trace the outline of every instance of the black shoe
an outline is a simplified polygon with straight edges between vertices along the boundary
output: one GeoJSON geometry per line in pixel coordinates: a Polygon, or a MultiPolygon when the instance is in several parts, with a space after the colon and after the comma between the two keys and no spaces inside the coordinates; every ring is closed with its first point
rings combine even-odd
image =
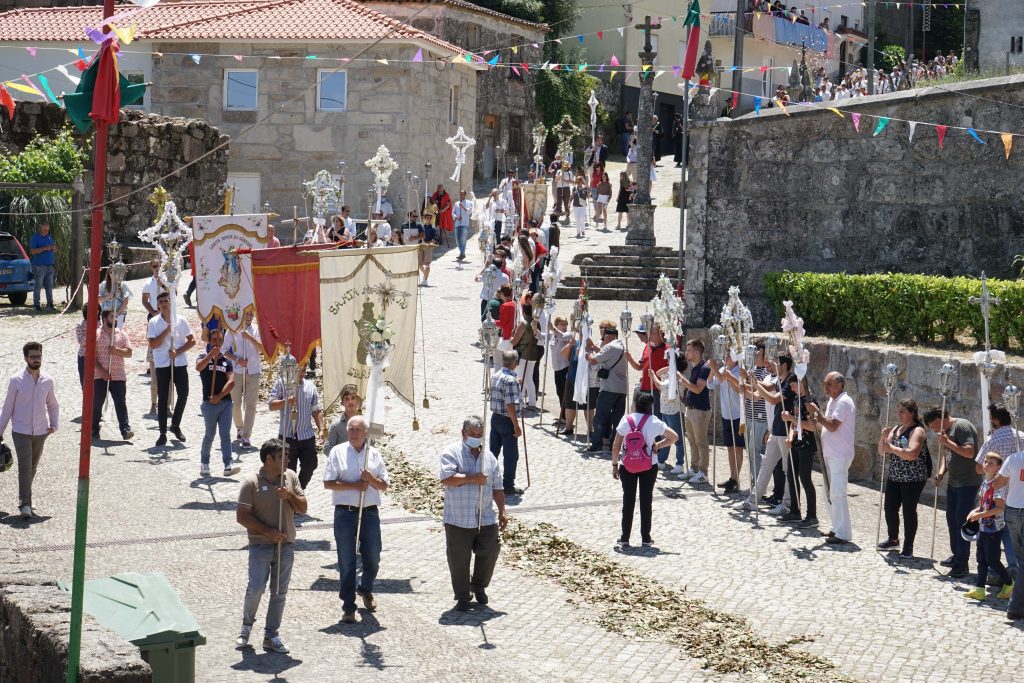
{"type": "Polygon", "coordinates": [[[91,435],[92,438],[96,439],[100,438],[100,432],[97,428],[97,430],[92,430],[91,435]]]}
{"type": "Polygon", "coordinates": [[[913,559],[913,552],[912,548],[908,549],[905,548],[900,552],[899,557],[902,559],[913,559]]]}
{"type": "Polygon", "coordinates": [[[889,549],[894,548],[900,545],[899,540],[890,539],[886,541],[878,544],[878,549],[883,549],[885,550],[889,549]]]}
{"type": "Polygon", "coordinates": [[[483,605],[488,605],[488,597],[484,589],[480,589],[473,592],[476,600],[478,604],[483,605]]]}
{"type": "Polygon", "coordinates": [[[1011,621],[1024,619],[1024,613],[1013,612],[1007,611],[1007,619],[1011,621]]]}
{"type": "Polygon", "coordinates": [[[616,548],[623,550],[628,549],[631,547],[629,543],[628,539],[623,539],[621,538],[616,541],[616,548]]]}
{"type": "Polygon", "coordinates": [[[593,453],[600,452],[604,450],[601,446],[590,446],[585,450],[588,452],[593,453]]]}
{"type": "Polygon", "coordinates": [[[40,312],[42,312],[42,310],[41,306],[37,305],[35,306],[34,307],[35,311],[40,312]]]}
{"type": "Polygon", "coordinates": [[[825,542],[831,545],[843,545],[848,544],[851,542],[833,535],[828,537],[825,542]]]}
{"type": "Polygon", "coordinates": [[[954,565],[955,556],[950,556],[939,563],[941,566],[948,567],[953,567],[954,565]]]}
{"type": "Polygon", "coordinates": [[[772,507],[778,506],[782,502],[782,498],[777,498],[773,496],[762,496],[761,502],[772,507]]]}
{"type": "Polygon", "coordinates": [[[835,537],[836,533],[832,530],[830,530],[827,535],[827,537],[832,538],[830,537],[835,537]]]}
{"type": "Polygon", "coordinates": [[[156,442],[155,447],[161,447],[167,445],[167,438],[166,434],[161,433],[159,437],[156,442]]]}
{"type": "Polygon", "coordinates": [[[739,491],[739,487],[738,483],[734,479],[730,479],[722,485],[723,491],[726,493],[735,493],[739,491]]]}
{"type": "Polygon", "coordinates": [[[819,523],[817,517],[808,517],[800,521],[798,526],[801,528],[810,528],[817,527],[819,523]]]}
{"type": "Polygon", "coordinates": [[[799,512],[791,511],[780,518],[782,522],[794,522],[798,523],[803,521],[802,516],[799,512]]]}
{"type": "Polygon", "coordinates": [[[192,307],[192,303],[190,297],[186,295],[186,296],[183,297],[186,304],[190,309],[192,307]]]}
{"type": "Polygon", "coordinates": [[[949,577],[954,578],[963,578],[969,576],[970,573],[967,567],[956,567],[951,570],[948,574],[949,577]]]}
{"type": "Polygon", "coordinates": [[[651,537],[649,539],[642,541],[642,547],[645,548],[649,548],[654,546],[654,541],[651,537]]]}
{"type": "Polygon", "coordinates": [[[469,610],[469,600],[458,600],[454,607],[454,611],[465,612],[469,610]]]}
{"type": "Polygon", "coordinates": [[[510,488],[505,488],[504,491],[505,495],[516,495],[516,496],[524,494],[524,489],[513,487],[510,488]]]}
{"type": "Polygon", "coordinates": [[[566,437],[575,438],[575,434],[574,430],[566,430],[562,432],[562,435],[566,437]]]}
{"type": "Polygon", "coordinates": [[[178,427],[172,427],[170,430],[177,440],[182,442],[186,442],[186,437],[178,427]]]}

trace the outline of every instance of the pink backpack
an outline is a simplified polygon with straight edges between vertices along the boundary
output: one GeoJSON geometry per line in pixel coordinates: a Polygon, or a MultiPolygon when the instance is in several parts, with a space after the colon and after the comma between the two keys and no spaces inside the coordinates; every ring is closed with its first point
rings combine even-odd
{"type": "Polygon", "coordinates": [[[634,423],[632,416],[627,416],[626,419],[631,431],[625,435],[623,440],[625,451],[625,455],[621,462],[626,471],[635,474],[648,471],[652,466],[651,455],[648,449],[642,430],[650,415],[644,415],[638,424],[634,423]]]}

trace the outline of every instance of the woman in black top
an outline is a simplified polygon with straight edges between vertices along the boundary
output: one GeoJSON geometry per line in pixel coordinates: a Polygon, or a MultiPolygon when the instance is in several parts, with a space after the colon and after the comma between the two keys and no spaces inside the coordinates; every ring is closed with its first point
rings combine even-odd
{"type": "Polygon", "coordinates": [[[917,507],[920,496],[931,473],[931,462],[924,428],[918,415],[918,407],[914,400],[906,399],[899,402],[897,410],[899,425],[883,430],[878,445],[879,456],[893,455],[890,461],[885,490],[884,507],[888,538],[885,542],[879,544],[879,549],[890,549],[899,546],[899,512],[902,507],[905,534],[901,557],[908,558],[913,557],[913,547],[918,525],[917,507]]]}
{"type": "Polygon", "coordinates": [[[793,466],[788,468],[787,475],[791,495],[790,512],[782,517],[782,521],[797,522],[802,527],[813,527],[818,525],[816,514],[816,492],[811,473],[817,448],[814,434],[815,424],[809,420],[807,406],[813,400],[809,395],[806,378],[798,381],[796,374],[791,374],[788,379],[789,394],[784,393],[782,419],[787,424],[787,436],[786,443],[792,454],[793,466]],[[806,501],[806,518],[801,517],[799,496],[795,495],[796,485],[793,468],[796,468],[806,501]],[[799,405],[801,425],[801,438],[798,439],[795,413],[799,405]],[[801,398],[798,403],[795,399],[798,393],[801,398]]]}

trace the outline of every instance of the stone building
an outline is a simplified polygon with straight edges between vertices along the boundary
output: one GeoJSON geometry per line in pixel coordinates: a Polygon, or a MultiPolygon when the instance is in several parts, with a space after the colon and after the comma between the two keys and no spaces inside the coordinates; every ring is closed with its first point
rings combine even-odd
{"type": "MultiPolygon", "coordinates": [[[[265,202],[287,218],[294,207],[305,216],[302,184],[323,168],[337,174],[341,160],[347,162],[345,198],[356,217],[365,216],[372,176],[364,163],[384,143],[399,167],[392,175],[390,194],[397,216],[406,208],[406,170],[423,177],[424,163],[432,161],[431,188],[451,174],[455,155],[445,141],[461,124],[475,136],[477,73],[486,66],[464,61],[461,48],[349,0],[226,1],[161,3],[134,17],[138,38],[124,50],[119,65],[126,76],[152,82],[144,107],[157,114],[204,119],[231,138],[228,183],[237,186],[236,212],[258,211],[265,202]],[[412,61],[421,50],[423,61],[412,61]]],[[[83,26],[98,26],[102,15],[99,6],[15,10],[0,17],[0,79],[8,80],[74,61],[67,51],[84,44],[83,26]],[[25,47],[37,48],[32,56],[25,47]]],[[[50,82],[72,91],[74,86],[53,70],[50,82]]],[[[463,182],[472,184],[473,168],[466,168],[463,182]]]]}
{"type": "Polygon", "coordinates": [[[475,125],[477,143],[473,150],[477,178],[492,178],[504,168],[519,168],[521,175],[532,161],[531,130],[540,118],[535,103],[534,65],[541,63],[541,45],[548,28],[544,25],[522,20],[461,0],[438,0],[429,4],[419,0],[370,0],[366,5],[382,13],[408,23],[413,27],[460,47],[465,51],[489,60],[499,55],[499,64],[527,64],[529,68],[501,66],[479,73],[475,125]]]}

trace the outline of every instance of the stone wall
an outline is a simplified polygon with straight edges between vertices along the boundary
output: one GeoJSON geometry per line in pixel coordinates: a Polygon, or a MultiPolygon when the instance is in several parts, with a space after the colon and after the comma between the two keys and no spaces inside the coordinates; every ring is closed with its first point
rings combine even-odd
{"type": "MultiPolygon", "coordinates": [[[[176,201],[181,216],[217,212],[223,204],[223,189],[227,175],[228,147],[224,147],[198,163],[174,175],[178,169],[229,139],[204,121],[152,115],[135,109],[122,109],[119,124],[109,128],[107,187],[107,198],[112,199],[125,195],[146,184],[159,180],[176,201]]],[[[18,101],[13,121],[0,132],[0,145],[12,151],[20,150],[36,135],[51,136],[69,124],[63,109],[51,104],[18,101]]],[[[112,205],[105,212],[105,233],[125,242],[137,242],[136,232],[153,224],[155,209],[147,200],[151,190],[144,190],[112,205]]],[[[78,136],[81,144],[92,150],[93,136],[78,136]]],[[[92,197],[91,173],[86,173],[86,197],[92,197]]],[[[86,168],[93,169],[93,159],[91,155],[86,168]]],[[[89,223],[92,214],[87,214],[84,222],[89,223]]]]}
{"type": "MultiPolygon", "coordinates": [[[[67,666],[71,600],[69,593],[59,590],[43,569],[18,555],[13,547],[0,546],[0,681],[23,683],[47,683],[64,680],[67,666]]],[[[148,683],[152,678],[150,666],[143,661],[138,648],[97,623],[92,617],[86,615],[83,622],[79,680],[83,683],[148,683]]]]}
{"type": "MultiPolygon", "coordinates": [[[[505,66],[480,72],[477,77],[476,112],[475,119],[460,122],[471,136],[470,128],[474,129],[477,142],[472,151],[476,178],[481,179],[491,178],[504,167],[518,168],[522,177],[532,162],[532,129],[540,118],[535,106],[535,80],[533,72],[520,69],[519,77],[505,66]],[[498,156],[494,150],[500,146],[505,156],[498,156]]],[[[368,7],[399,20],[408,21],[412,26],[471,52],[476,52],[505,47],[484,57],[489,60],[497,53],[502,64],[510,61],[536,65],[542,61],[540,45],[546,34],[537,26],[481,8],[461,7],[458,3],[442,2],[424,8],[423,4],[403,1],[396,2],[368,2],[368,7]],[[517,44],[517,52],[513,55],[507,46],[517,44]]]]}
{"type": "Polygon", "coordinates": [[[787,270],[854,273],[903,272],[944,275],[1014,276],[1010,265],[1014,254],[1024,252],[1024,204],[1017,189],[1024,181],[1024,150],[1015,149],[1007,162],[998,135],[981,133],[987,144],[979,144],[961,130],[949,130],[943,150],[938,146],[935,127],[918,125],[913,142],[908,141],[908,125],[902,119],[997,131],[1018,131],[1024,127],[1024,76],[981,80],[940,89],[929,88],[844,102],[843,110],[894,118],[882,134],[873,137],[875,119],[864,119],[859,133],[853,129],[849,112],[844,119],[827,110],[763,110],[760,115],[695,125],[691,139],[686,291],[693,327],[716,323],[729,286],[737,283],[759,329],[777,322],[764,295],[763,273],[787,270]]]}
{"type": "MultiPolygon", "coordinates": [[[[409,170],[423,179],[424,163],[432,162],[431,193],[439,182],[446,182],[454,167],[454,153],[444,140],[456,132],[448,122],[449,89],[456,84],[461,90],[459,119],[470,123],[466,134],[473,135],[477,75],[468,65],[438,69],[432,64],[410,63],[415,45],[380,45],[347,66],[346,112],[319,111],[316,104],[317,69],[334,69],[339,63],[322,59],[352,57],[362,46],[311,44],[282,44],[267,48],[246,44],[202,43],[156,43],[154,49],[165,54],[154,57],[152,108],[167,114],[202,117],[231,135],[230,172],[259,174],[262,199],[285,217],[291,217],[293,205],[304,216],[303,184],[323,168],[337,174],[339,161],[347,161],[345,199],[357,219],[365,216],[372,177],[364,162],[374,156],[379,145],[385,144],[399,167],[391,177],[390,195],[397,217],[402,215],[406,206],[404,173],[409,170]],[[258,74],[257,111],[226,111],[223,107],[225,69],[257,68],[258,74]],[[192,52],[248,56],[243,62],[206,58],[196,65],[187,55],[192,52]],[[268,58],[315,54],[322,60],[268,58]],[[263,120],[271,111],[283,105],[283,109],[263,120]],[[387,59],[391,64],[376,63],[378,59],[387,59]]],[[[463,170],[463,185],[472,186],[472,166],[463,170]]],[[[282,239],[291,239],[288,229],[278,231],[282,239]]]]}

